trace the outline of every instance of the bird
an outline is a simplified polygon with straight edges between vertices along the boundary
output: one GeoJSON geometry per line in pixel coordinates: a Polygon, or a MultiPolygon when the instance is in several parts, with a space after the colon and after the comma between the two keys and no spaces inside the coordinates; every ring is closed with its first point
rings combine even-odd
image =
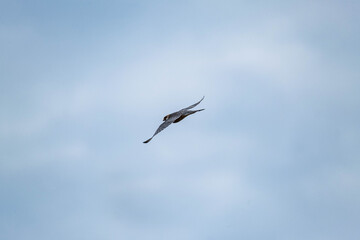
{"type": "Polygon", "coordinates": [[[161,124],[151,138],[150,138],[142,143],[146,143],[145,144],[151,141],[153,137],[159,133],[167,127],[173,123],[177,123],[181,121],[188,116],[201,111],[205,110],[206,109],[193,110],[189,110],[191,109],[198,105],[204,98],[206,96],[203,96],[201,100],[194,104],[186,108],[184,108],[176,112],[166,115],[163,119],[164,122],[161,124]]]}

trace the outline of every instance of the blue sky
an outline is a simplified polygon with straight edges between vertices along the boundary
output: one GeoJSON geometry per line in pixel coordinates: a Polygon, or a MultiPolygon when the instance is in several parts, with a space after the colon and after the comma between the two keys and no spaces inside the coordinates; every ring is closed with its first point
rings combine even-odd
{"type": "Polygon", "coordinates": [[[217,239],[310,239],[359,239],[360,205],[360,81],[360,54],[359,3],[355,1],[103,1],[96,0],[33,1],[1,0],[0,8],[0,239],[135,239],[185,239],[194,240],[217,239]],[[145,146],[142,142],[152,135],[165,115],[192,104],[204,95],[205,99],[198,107],[207,109],[165,130],[145,146]]]}

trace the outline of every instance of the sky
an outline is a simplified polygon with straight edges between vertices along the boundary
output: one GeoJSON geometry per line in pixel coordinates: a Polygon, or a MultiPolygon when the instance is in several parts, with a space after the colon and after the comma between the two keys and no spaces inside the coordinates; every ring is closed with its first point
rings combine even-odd
{"type": "Polygon", "coordinates": [[[70,239],[195,240],[228,239],[311,240],[360,239],[360,26],[360,3],[356,1],[231,1],[195,0],[187,1],[37,0],[0,0],[0,240],[70,239]],[[161,131],[148,145],[141,142],[152,136],[164,116],[197,102],[202,96],[206,97],[197,108],[207,109],[161,131]]]}

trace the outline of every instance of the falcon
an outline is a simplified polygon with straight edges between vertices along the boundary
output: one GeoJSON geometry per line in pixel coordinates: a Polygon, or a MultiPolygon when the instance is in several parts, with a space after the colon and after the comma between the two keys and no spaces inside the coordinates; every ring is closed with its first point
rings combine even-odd
{"type": "Polygon", "coordinates": [[[186,108],[180,110],[176,112],[166,115],[163,119],[164,122],[160,125],[152,137],[142,143],[147,143],[151,141],[153,137],[159,133],[167,127],[173,123],[177,123],[179,122],[188,116],[197,112],[202,111],[205,109],[193,110],[189,110],[191,109],[198,105],[204,98],[204,95],[203,98],[198,102],[186,108]]]}

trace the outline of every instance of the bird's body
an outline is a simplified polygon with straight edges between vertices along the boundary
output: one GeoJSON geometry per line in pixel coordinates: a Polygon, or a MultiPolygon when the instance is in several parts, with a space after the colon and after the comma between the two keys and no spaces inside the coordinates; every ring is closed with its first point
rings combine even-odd
{"type": "Polygon", "coordinates": [[[197,112],[204,110],[205,109],[195,110],[188,110],[198,105],[204,98],[204,96],[200,101],[186,108],[180,110],[176,112],[166,115],[163,119],[164,122],[160,125],[152,137],[142,143],[147,143],[151,141],[153,137],[171,124],[173,123],[177,123],[179,122],[188,116],[197,112]]]}

